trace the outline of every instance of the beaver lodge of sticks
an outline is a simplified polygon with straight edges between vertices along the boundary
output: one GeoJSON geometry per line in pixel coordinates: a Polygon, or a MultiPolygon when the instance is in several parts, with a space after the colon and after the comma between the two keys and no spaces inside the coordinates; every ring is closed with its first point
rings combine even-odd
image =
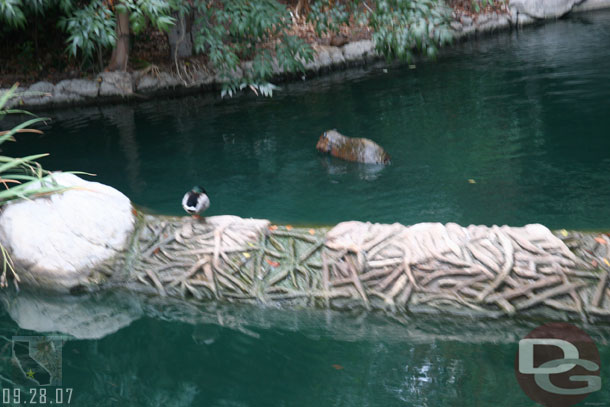
{"type": "Polygon", "coordinates": [[[441,311],[462,314],[480,314],[492,317],[560,312],[574,318],[605,320],[610,314],[610,290],[608,283],[610,239],[607,234],[585,233],[563,231],[554,233],[538,224],[522,227],[474,226],[462,227],[456,224],[423,223],[411,226],[345,222],[331,229],[321,228],[314,229],[272,225],[267,221],[226,216],[210,217],[205,220],[144,216],[140,220],[130,255],[122,261],[123,273],[116,273],[117,265],[106,271],[108,284],[119,281],[121,286],[155,295],[202,301],[221,301],[269,305],[308,306],[343,310],[359,308],[397,313],[441,311]]]}

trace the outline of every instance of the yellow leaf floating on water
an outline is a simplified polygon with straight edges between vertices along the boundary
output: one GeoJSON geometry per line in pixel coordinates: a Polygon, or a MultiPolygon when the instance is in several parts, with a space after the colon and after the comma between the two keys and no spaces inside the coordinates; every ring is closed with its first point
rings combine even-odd
{"type": "Polygon", "coordinates": [[[345,368],[344,367],[338,364],[333,364],[332,367],[337,370],[341,370],[345,368]]]}
{"type": "Polygon", "coordinates": [[[468,179],[468,182],[471,184],[476,184],[476,181],[473,179],[468,179]]]}
{"type": "Polygon", "coordinates": [[[569,235],[568,234],[567,230],[563,229],[559,232],[565,237],[569,235]]]}

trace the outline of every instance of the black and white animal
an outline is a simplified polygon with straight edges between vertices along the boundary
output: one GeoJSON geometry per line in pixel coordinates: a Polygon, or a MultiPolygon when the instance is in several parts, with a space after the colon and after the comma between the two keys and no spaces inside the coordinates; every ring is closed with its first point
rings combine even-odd
{"type": "Polygon", "coordinates": [[[188,192],[184,196],[182,200],[182,206],[185,211],[190,214],[196,216],[202,212],[208,209],[210,205],[210,201],[204,188],[199,186],[195,186],[188,192]]]}

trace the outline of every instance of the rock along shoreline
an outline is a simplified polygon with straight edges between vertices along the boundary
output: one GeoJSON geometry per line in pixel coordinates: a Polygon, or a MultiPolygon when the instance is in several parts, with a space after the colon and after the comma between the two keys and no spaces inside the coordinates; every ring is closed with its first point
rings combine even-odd
{"type": "Polygon", "coordinates": [[[202,219],[153,215],[136,210],[126,196],[106,185],[87,181],[69,173],[54,173],[49,177],[67,189],[61,193],[7,204],[0,214],[0,243],[10,254],[14,267],[11,279],[15,284],[72,295],[108,292],[131,293],[151,298],[201,304],[245,304],[276,308],[382,312],[392,315],[437,314],[487,318],[547,318],[606,323],[610,320],[610,234],[560,230],[554,233],[540,223],[520,227],[421,223],[408,226],[400,224],[376,224],[353,221],[343,222],[331,227],[306,228],[276,225],[265,219],[246,219],[228,215],[206,217],[202,219]]]}
{"type": "MultiPolygon", "coordinates": [[[[12,105],[33,110],[102,104],[162,96],[185,95],[219,90],[223,81],[216,75],[202,70],[191,72],[188,78],[173,73],[148,70],[129,72],[103,72],[94,79],[66,79],[55,84],[45,81],[37,82],[26,88],[18,88],[19,97],[13,99],[12,105]]],[[[516,28],[542,21],[560,18],[571,12],[589,11],[610,8],[610,0],[509,0],[507,13],[485,13],[473,16],[457,11],[453,11],[451,24],[456,42],[495,32],[516,28]]],[[[305,65],[305,73],[287,73],[278,68],[271,82],[281,82],[369,64],[383,59],[382,55],[378,53],[372,40],[361,40],[348,43],[340,47],[313,44],[315,60],[305,65]]],[[[242,72],[235,72],[239,77],[242,72]]],[[[1,94],[7,89],[0,89],[1,94]]]]}

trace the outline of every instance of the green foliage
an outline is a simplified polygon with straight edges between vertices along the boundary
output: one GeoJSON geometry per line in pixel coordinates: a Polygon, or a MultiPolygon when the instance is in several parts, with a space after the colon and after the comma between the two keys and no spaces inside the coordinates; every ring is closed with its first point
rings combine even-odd
{"type": "Polygon", "coordinates": [[[77,57],[80,51],[83,58],[87,60],[92,58],[94,52],[98,49],[106,49],[114,46],[116,42],[115,25],[115,20],[111,11],[99,0],[90,2],[85,8],[75,10],[70,16],[61,18],[59,22],[59,26],[70,35],[66,41],[68,45],[66,49],[72,56],[77,57]]]}
{"type": "Polygon", "coordinates": [[[67,13],[73,8],[73,0],[0,0],[0,23],[4,23],[13,28],[24,28],[26,24],[28,15],[36,14],[43,15],[49,9],[53,7],[59,7],[62,12],[67,13]]]}
{"type": "MultiPolygon", "coordinates": [[[[49,154],[36,154],[24,157],[12,157],[0,155],[0,207],[13,200],[22,199],[53,193],[65,190],[66,189],[51,181],[44,180],[43,177],[50,174],[36,161],[49,154]]],[[[25,133],[32,132],[39,133],[39,131],[28,128],[45,119],[34,117],[7,131],[0,132],[0,146],[7,141],[15,141],[14,136],[19,133],[25,133]]],[[[5,248],[0,245],[1,270],[0,275],[0,287],[6,287],[9,270],[14,278],[15,287],[19,278],[13,267],[10,257],[5,248]]],[[[7,108],[8,103],[15,95],[17,84],[9,90],[0,95],[0,121],[8,114],[30,114],[20,110],[7,108]]]]}
{"type": "Polygon", "coordinates": [[[94,52],[114,47],[116,40],[115,28],[116,22],[116,12],[129,12],[131,30],[137,34],[150,22],[157,29],[167,31],[174,24],[174,20],[170,15],[171,11],[170,4],[163,0],[116,0],[114,10],[107,0],[80,1],[76,0],[0,0],[0,23],[6,24],[13,29],[25,29],[29,16],[38,15],[43,15],[51,9],[56,7],[63,15],[59,18],[58,27],[68,34],[66,51],[73,56],[88,60],[92,57],[94,52]]]}
{"type": "Polygon", "coordinates": [[[117,12],[129,12],[131,29],[136,35],[146,27],[148,20],[156,28],[163,31],[168,31],[174,25],[175,21],[169,14],[171,10],[169,2],[161,0],[122,0],[122,2],[117,4],[116,9],[117,12]]]}
{"type": "MultiPolygon", "coordinates": [[[[107,0],[0,0],[0,25],[7,29],[19,30],[28,29],[28,16],[39,15],[46,16],[52,8],[54,16],[60,16],[58,25],[67,34],[66,49],[69,55],[87,62],[96,54],[101,65],[103,51],[114,47],[117,41],[115,29],[117,13],[129,13],[130,29],[137,34],[149,25],[163,31],[168,31],[175,22],[174,13],[190,18],[195,52],[207,55],[213,67],[223,82],[226,95],[247,87],[263,94],[274,89],[265,85],[275,72],[304,72],[306,63],[313,60],[313,49],[301,39],[291,34],[293,21],[286,5],[274,0],[115,0],[111,2],[107,0]]],[[[353,23],[371,26],[378,50],[390,59],[396,58],[410,60],[415,49],[428,56],[435,56],[438,47],[450,41],[449,12],[443,0],[375,0],[375,7],[371,8],[363,0],[310,0],[311,8],[307,18],[313,25],[318,36],[331,32],[338,32],[341,27],[353,23]]],[[[470,0],[480,8],[499,0],[470,0]]],[[[24,44],[21,51],[27,55],[32,54],[30,45],[24,44]]]]}
{"type": "Polygon", "coordinates": [[[358,1],[351,2],[347,4],[339,3],[333,5],[331,0],[320,0],[322,1],[317,1],[311,5],[311,9],[307,17],[307,21],[313,24],[316,34],[320,36],[327,32],[338,32],[341,25],[349,25],[350,13],[353,13],[357,7],[358,1]]]}
{"type": "Polygon", "coordinates": [[[425,55],[432,57],[436,55],[438,47],[451,41],[452,35],[449,27],[450,15],[450,9],[440,0],[376,0],[376,11],[370,15],[370,24],[374,31],[373,38],[379,51],[390,59],[396,58],[404,60],[411,60],[413,56],[412,50],[417,49],[425,55]]]}
{"type": "Polygon", "coordinates": [[[496,0],[471,0],[472,8],[473,6],[474,11],[478,13],[483,9],[489,6],[490,7],[494,5],[495,1],[496,0]]]}
{"type": "MultiPolygon", "coordinates": [[[[55,185],[41,181],[42,177],[50,174],[36,161],[49,154],[36,154],[25,157],[11,157],[0,155],[0,207],[10,201],[58,191],[63,189],[55,185]]],[[[0,132],[0,147],[4,142],[15,141],[14,136],[19,133],[26,133],[30,132],[41,133],[29,127],[46,119],[35,117],[22,123],[7,131],[0,132]]],[[[8,103],[15,95],[16,85],[9,90],[0,95],[0,121],[8,114],[29,114],[20,110],[7,108],[8,103]]]]}
{"type": "Polygon", "coordinates": [[[22,0],[0,0],[0,22],[7,23],[10,27],[17,28],[23,28],[26,22],[26,18],[22,8],[23,8],[22,0]]]}
{"type": "Polygon", "coordinates": [[[274,0],[261,0],[254,2],[246,0],[225,0],[222,7],[209,7],[209,1],[195,0],[196,17],[193,27],[195,52],[206,54],[224,82],[223,94],[231,95],[238,89],[242,89],[247,86],[253,89],[259,89],[263,95],[274,88],[267,86],[267,81],[279,68],[287,72],[305,71],[304,63],[313,60],[313,49],[301,39],[287,33],[292,23],[287,8],[274,0]],[[275,40],[275,48],[264,47],[275,40]],[[241,60],[248,60],[252,63],[241,64],[241,60]],[[238,74],[243,69],[243,75],[238,74]]]}

